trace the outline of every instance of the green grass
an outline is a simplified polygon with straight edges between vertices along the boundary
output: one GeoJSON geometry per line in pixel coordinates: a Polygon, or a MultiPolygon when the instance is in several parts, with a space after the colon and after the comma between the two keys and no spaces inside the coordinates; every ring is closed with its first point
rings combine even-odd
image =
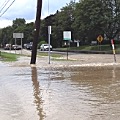
{"type": "Polygon", "coordinates": [[[0,59],[1,57],[2,61],[4,61],[9,62],[10,60],[10,62],[15,61],[17,60],[18,56],[18,55],[11,53],[1,52],[0,59]]]}
{"type": "MultiPolygon", "coordinates": [[[[85,45],[86,46],[75,47],[71,47],[67,49],[70,50],[78,50],[91,51],[95,51],[93,50],[97,51],[101,50],[102,51],[107,51],[111,50],[111,46],[109,45],[102,45],[98,46],[100,45],[95,46],[91,46],[85,45]]],[[[64,48],[65,51],[67,48],[64,48]]]]}
{"type": "MultiPolygon", "coordinates": [[[[51,58],[52,56],[51,60],[57,61],[74,61],[76,60],[72,60],[68,58],[68,60],[67,59],[67,55],[65,60],[65,58],[61,58],[64,56],[62,54],[56,53],[58,54],[54,53],[50,53],[51,58]]],[[[48,52],[41,52],[39,53],[38,51],[38,56],[48,56],[48,52]]]]}
{"type": "MultiPolygon", "coordinates": [[[[112,51],[112,46],[110,45],[97,45],[93,46],[87,45],[83,45],[85,46],[75,47],[69,47],[68,50],[75,50],[88,51],[105,51],[109,53],[113,52],[112,51]]],[[[118,44],[116,44],[115,47],[116,52],[119,53],[120,53],[120,45],[118,44]]],[[[67,50],[67,48],[60,48],[60,50],[67,50]]]]}
{"type": "Polygon", "coordinates": [[[61,58],[62,59],[56,58],[52,58],[52,60],[57,61],[75,61],[77,60],[72,60],[68,58],[69,59],[65,58],[67,59],[61,58]]]}
{"type": "MultiPolygon", "coordinates": [[[[56,58],[62,57],[62,55],[60,54],[50,53],[50,56],[56,58]]],[[[48,56],[48,52],[38,52],[38,55],[41,56],[48,56]]]]}

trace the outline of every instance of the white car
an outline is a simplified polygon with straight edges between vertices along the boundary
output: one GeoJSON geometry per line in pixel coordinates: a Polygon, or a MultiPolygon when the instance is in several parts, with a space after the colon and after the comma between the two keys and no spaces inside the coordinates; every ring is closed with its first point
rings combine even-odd
{"type": "Polygon", "coordinates": [[[22,46],[20,45],[12,45],[12,48],[10,49],[17,50],[21,50],[22,48],[22,46]]]}
{"type": "MultiPolygon", "coordinates": [[[[48,51],[49,49],[49,44],[43,44],[40,46],[40,50],[43,51],[48,51]]],[[[50,52],[52,50],[52,46],[50,44],[50,52]]]]}

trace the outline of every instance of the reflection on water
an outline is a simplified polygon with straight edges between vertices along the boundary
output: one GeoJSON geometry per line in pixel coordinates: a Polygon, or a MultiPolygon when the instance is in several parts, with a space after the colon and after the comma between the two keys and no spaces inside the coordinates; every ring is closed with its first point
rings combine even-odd
{"type": "Polygon", "coordinates": [[[120,118],[120,68],[116,66],[107,67],[81,67],[71,68],[47,69],[24,67],[11,67],[4,65],[0,64],[0,66],[4,66],[3,69],[0,69],[0,120],[119,120],[120,118]]]}
{"type": "MultiPolygon", "coordinates": [[[[101,119],[108,120],[119,120],[120,116],[120,79],[119,81],[120,75],[120,68],[113,67],[109,67],[103,68],[105,67],[100,67],[94,68],[96,67],[93,67],[89,68],[74,68],[62,70],[59,69],[54,71],[51,76],[52,81],[51,86],[55,89],[51,92],[50,96],[52,96],[53,97],[49,100],[51,104],[51,108],[57,108],[57,110],[55,109],[54,112],[50,111],[50,114],[56,113],[57,115],[58,116],[54,116],[54,120],[58,119],[59,120],[63,118],[69,120],[74,120],[72,119],[79,120],[81,117],[81,120],[97,120],[101,119]],[[54,101],[53,103],[50,101],[54,101]],[[63,116],[60,115],[62,114],[63,116]]],[[[53,117],[48,116],[48,120],[52,118],[53,117]]]]}
{"type": "Polygon", "coordinates": [[[42,105],[43,104],[42,99],[43,98],[39,95],[41,95],[40,92],[40,88],[39,83],[37,79],[38,78],[37,75],[37,68],[36,67],[32,67],[32,79],[34,91],[34,95],[35,99],[34,102],[36,105],[36,109],[37,107],[38,114],[40,118],[39,120],[43,120],[44,116],[42,105]]]}

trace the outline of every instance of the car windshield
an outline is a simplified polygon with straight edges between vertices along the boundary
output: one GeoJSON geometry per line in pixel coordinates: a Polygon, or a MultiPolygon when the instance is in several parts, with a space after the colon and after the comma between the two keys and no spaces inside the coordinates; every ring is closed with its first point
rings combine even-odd
{"type": "Polygon", "coordinates": [[[43,45],[46,46],[50,46],[47,44],[43,45]]]}

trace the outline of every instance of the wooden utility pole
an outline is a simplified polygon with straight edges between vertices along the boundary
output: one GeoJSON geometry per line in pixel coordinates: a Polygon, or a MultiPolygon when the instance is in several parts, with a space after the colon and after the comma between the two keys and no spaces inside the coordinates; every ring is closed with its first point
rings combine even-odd
{"type": "Polygon", "coordinates": [[[42,4],[42,0],[37,0],[37,10],[35,23],[34,36],[33,44],[32,49],[31,61],[30,64],[36,64],[36,59],[37,51],[37,47],[39,35],[40,28],[41,14],[42,4]]]}

